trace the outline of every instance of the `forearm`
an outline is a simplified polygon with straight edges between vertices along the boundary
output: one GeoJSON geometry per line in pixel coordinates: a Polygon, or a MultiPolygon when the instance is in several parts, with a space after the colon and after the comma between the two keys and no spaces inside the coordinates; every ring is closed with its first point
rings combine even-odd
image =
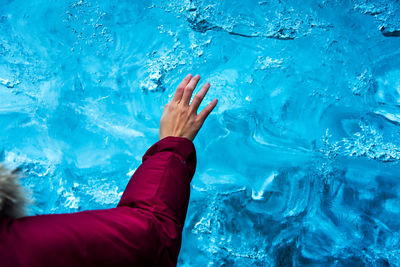
{"type": "Polygon", "coordinates": [[[193,142],[185,138],[175,137],[166,137],[153,145],[143,156],[143,164],[140,166],[132,177],[124,193],[118,206],[127,206],[136,207],[169,217],[174,220],[180,225],[183,225],[185,219],[190,193],[190,182],[194,174],[196,166],[196,154],[193,142]]]}

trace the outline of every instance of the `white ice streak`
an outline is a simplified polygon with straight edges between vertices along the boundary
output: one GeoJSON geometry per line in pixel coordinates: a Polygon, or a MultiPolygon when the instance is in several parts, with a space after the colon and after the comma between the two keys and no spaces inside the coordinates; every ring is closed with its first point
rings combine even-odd
{"type": "Polygon", "coordinates": [[[110,119],[103,117],[101,112],[98,107],[94,106],[89,106],[78,108],[78,111],[84,114],[90,120],[92,125],[96,126],[101,129],[105,130],[106,132],[118,137],[126,138],[143,137],[144,135],[143,133],[124,125],[118,124],[113,124],[110,119]]]}
{"type": "Polygon", "coordinates": [[[256,190],[252,190],[252,198],[255,200],[263,200],[264,196],[263,197],[265,190],[266,192],[267,187],[272,183],[274,179],[274,178],[279,174],[275,171],[271,173],[264,182],[259,190],[255,191],[256,190]]]}

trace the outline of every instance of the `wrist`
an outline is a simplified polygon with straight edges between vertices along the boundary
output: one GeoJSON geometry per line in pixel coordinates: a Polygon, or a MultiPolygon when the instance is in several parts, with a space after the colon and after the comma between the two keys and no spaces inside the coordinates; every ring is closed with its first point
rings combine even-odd
{"type": "Polygon", "coordinates": [[[170,135],[167,135],[163,136],[159,136],[159,141],[160,141],[167,138],[172,138],[170,139],[176,138],[185,139],[191,142],[193,142],[193,139],[190,138],[185,136],[180,136],[170,135]]]}

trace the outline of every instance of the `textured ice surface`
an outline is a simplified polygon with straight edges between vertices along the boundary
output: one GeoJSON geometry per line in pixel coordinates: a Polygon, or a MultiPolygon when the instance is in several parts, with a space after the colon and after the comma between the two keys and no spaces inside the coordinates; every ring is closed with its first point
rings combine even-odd
{"type": "Polygon", "coordinates": [[[159,119],[164,105],[171,97],[179,81],[186,73],[199,74],[213,85],[205,101],[218,97],[220,102],[195,140],[198,154],[198,168],[192,184],[192,192],[179,261],[179,266],[327,266],[400,266],[400,2],[396,0],[312,1],[267,0],[193,1],[100,1],[0,0],[0,156],[9,166],[22,169],[25,174],[24,184],[34,200],[31,214],[71,212],[87,209],[114,207],[147,148],[157,140],[159,119]]]}

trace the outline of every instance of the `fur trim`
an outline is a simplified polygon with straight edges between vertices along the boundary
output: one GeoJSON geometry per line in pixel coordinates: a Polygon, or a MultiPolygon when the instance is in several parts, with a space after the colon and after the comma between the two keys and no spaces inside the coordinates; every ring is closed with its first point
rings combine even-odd
{"type": "Polygon", "coordinates": [[[10,171],[0,164],[0,218],[16,218],[24,216],[25,212],[24,207],[27,201],[23,193],[22,187],[20,186],[17,171],[10,171]]]}

